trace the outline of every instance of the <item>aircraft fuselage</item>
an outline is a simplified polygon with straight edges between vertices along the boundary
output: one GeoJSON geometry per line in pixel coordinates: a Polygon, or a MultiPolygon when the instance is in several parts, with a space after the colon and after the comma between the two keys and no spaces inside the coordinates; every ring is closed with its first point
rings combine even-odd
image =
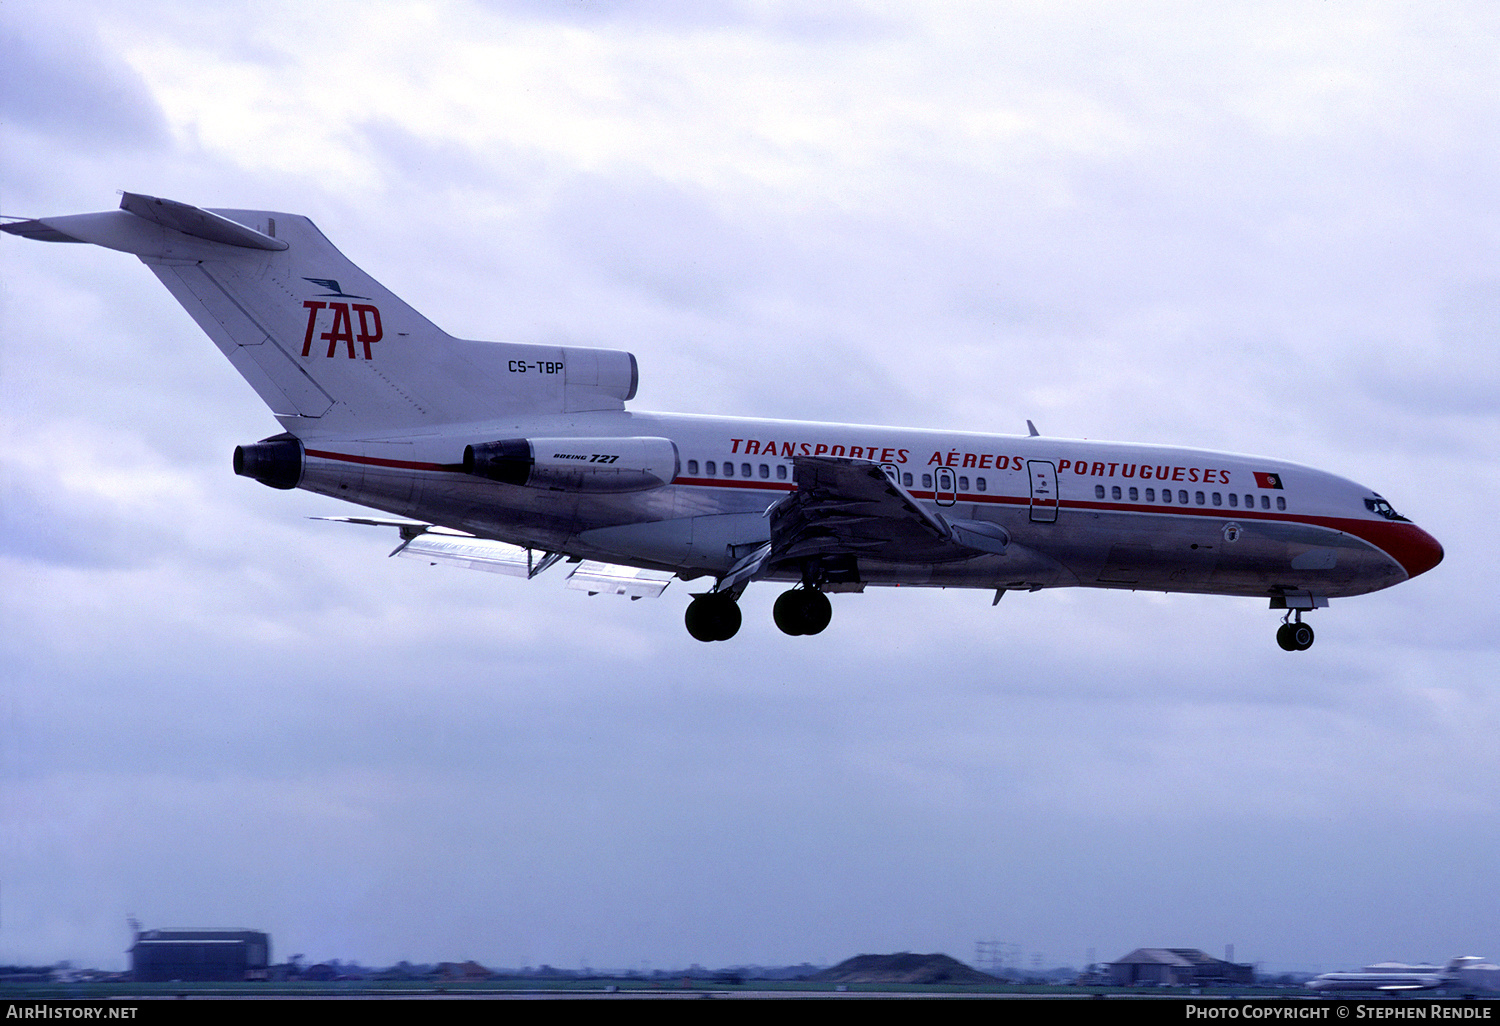
{"type": "Polygon", "coordinates": [[[301,488],[513,544],[697,575],[723,575],[748,545],[769,539],[766,510],[795,490],[793,458],[824,455],[879,463],[927,509],[950,519],[998,524],[1012,541],[1006,552],[923,563],[857,560],[862,584],[1026,589],[1079,586],[1254,596],[1306,593],[1330,598],[1368,593],[1403,581],[1435,565],[1442,551],[1422,529],[1367,508],[1377,493],[1346,479],[1284,461],[1204,450],[1022,436],[629,412],[474,425],[444,436],[354,440],[307,438],[301,488]],[[678,467],[670,482],[654,489],[603,494],[511,485],[465,474],[458,463],[465,444],[495,436],[667,437],[676,445],[678,467]]]}

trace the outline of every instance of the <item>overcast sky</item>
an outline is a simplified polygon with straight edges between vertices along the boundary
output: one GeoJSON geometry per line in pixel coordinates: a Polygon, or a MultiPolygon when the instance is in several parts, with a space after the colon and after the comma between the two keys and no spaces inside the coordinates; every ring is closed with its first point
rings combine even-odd
{"type": "Polygon", "coordinates": [[[557,570],[529,582],[385,558],[395,539],[375,530],[306,519],[356,509],[232,476],[231,449],[279,430],[254,394],[138,260],[106,249],[0,239],[0,962],[125,966],[129,914],[148,926],[240,926],[270,931],[276,957],[629,967],[837,961],[860,952],[941,951],[972,961],[976,939],[1005,940],[1048,965],[1112,959],[1137,946],[1192,946],[1281,970],[1500,953],[1500,675],[1495,510],[1500,507],[1500,9],[1490,2],[1036,3],[47,3],[4,0],[0,19],[0,214],[40,216],[112,209],[122,188],[196,204],[305,213],[355,262],[460,337],[625,348],[640,359],[639,409],[1025,432],[1242,450],[1311,464],[1368,484],[1444,543],[1445,562],[1415,582],[1318,611],[1312,651],[1283,653],[1263,601],[1082,591],[1018,594],[900,589],[839,596],[826,634],[790,639],[770,623],[775,586],[751,586],[738,638],[704,646],[681,626],[689,585],[638,603],[568,591],[557,570]]]}

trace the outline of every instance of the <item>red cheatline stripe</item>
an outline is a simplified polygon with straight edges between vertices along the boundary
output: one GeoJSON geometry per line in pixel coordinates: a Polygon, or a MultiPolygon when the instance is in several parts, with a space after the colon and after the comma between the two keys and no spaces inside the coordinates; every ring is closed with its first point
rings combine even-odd
{"type": "Polygon", "coordinates": [[[306,455],[325,459],[367,465],[382,466],[403,469],[445,472],[462,472],[462,464],[440,464],[427,462],[405,461],[355,455],[328,451],[307,449],[306,455]]]}
{"type": "Polygon", "coordinates": [[[674,479],[673,484],[706,487],[747,488],[764,489],[778,491],[795,491],[795,483],[784,481],[780,482],[768,480],[704,478],[692,478],[680,476],[674,479]]]}

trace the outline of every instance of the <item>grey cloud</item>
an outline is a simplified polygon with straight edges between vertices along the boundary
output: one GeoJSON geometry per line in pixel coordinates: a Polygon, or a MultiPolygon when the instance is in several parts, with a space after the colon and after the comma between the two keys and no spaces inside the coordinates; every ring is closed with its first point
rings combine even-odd
{"type": "Polygon", "coordinates": [[[597,28],[618,29],[643,29],[681,33],[735,30],[767,33],[795,40],[827,43],[847,39],[863,39],[890,32],[892,21],[856,4],[819,4],[815,10],[796,4],[760,4],[737,0],[710,4],[696,3],[691,0],[577,0],[567,3],[552,3],[545,0],[478,0],[477,6],[499,16],[561,22],[597,28]]]}
{"type": "Polygon", "coordinates": [[[78,146],[124,150],[149,150],[163,148],[170,139],[165,117],[138,74],[101,43],[94,34],[77,26],[60,27],[51,17],[28,24],[13,15],[0,20],[0,52],[6,56],[0,64],[0,114],[14,126],[44,136],[58,137],[78,146]]]}

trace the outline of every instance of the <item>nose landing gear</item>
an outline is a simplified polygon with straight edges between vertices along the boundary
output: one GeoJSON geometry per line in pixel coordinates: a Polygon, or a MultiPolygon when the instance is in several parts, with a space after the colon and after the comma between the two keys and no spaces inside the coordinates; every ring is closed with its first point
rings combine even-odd
{"type": "Polygon", "coordinates": [[[1311,625],[1302,622],[1300,609],[1287,612],[1287,618],[1276,632],[1276,640],[1280,647],[1287,651],[1304,651],[1310,648],[1314,641],[1315,635],[1311,625]],[[1295,615],[1295,620],[1289,619],[1295,615]]]}

